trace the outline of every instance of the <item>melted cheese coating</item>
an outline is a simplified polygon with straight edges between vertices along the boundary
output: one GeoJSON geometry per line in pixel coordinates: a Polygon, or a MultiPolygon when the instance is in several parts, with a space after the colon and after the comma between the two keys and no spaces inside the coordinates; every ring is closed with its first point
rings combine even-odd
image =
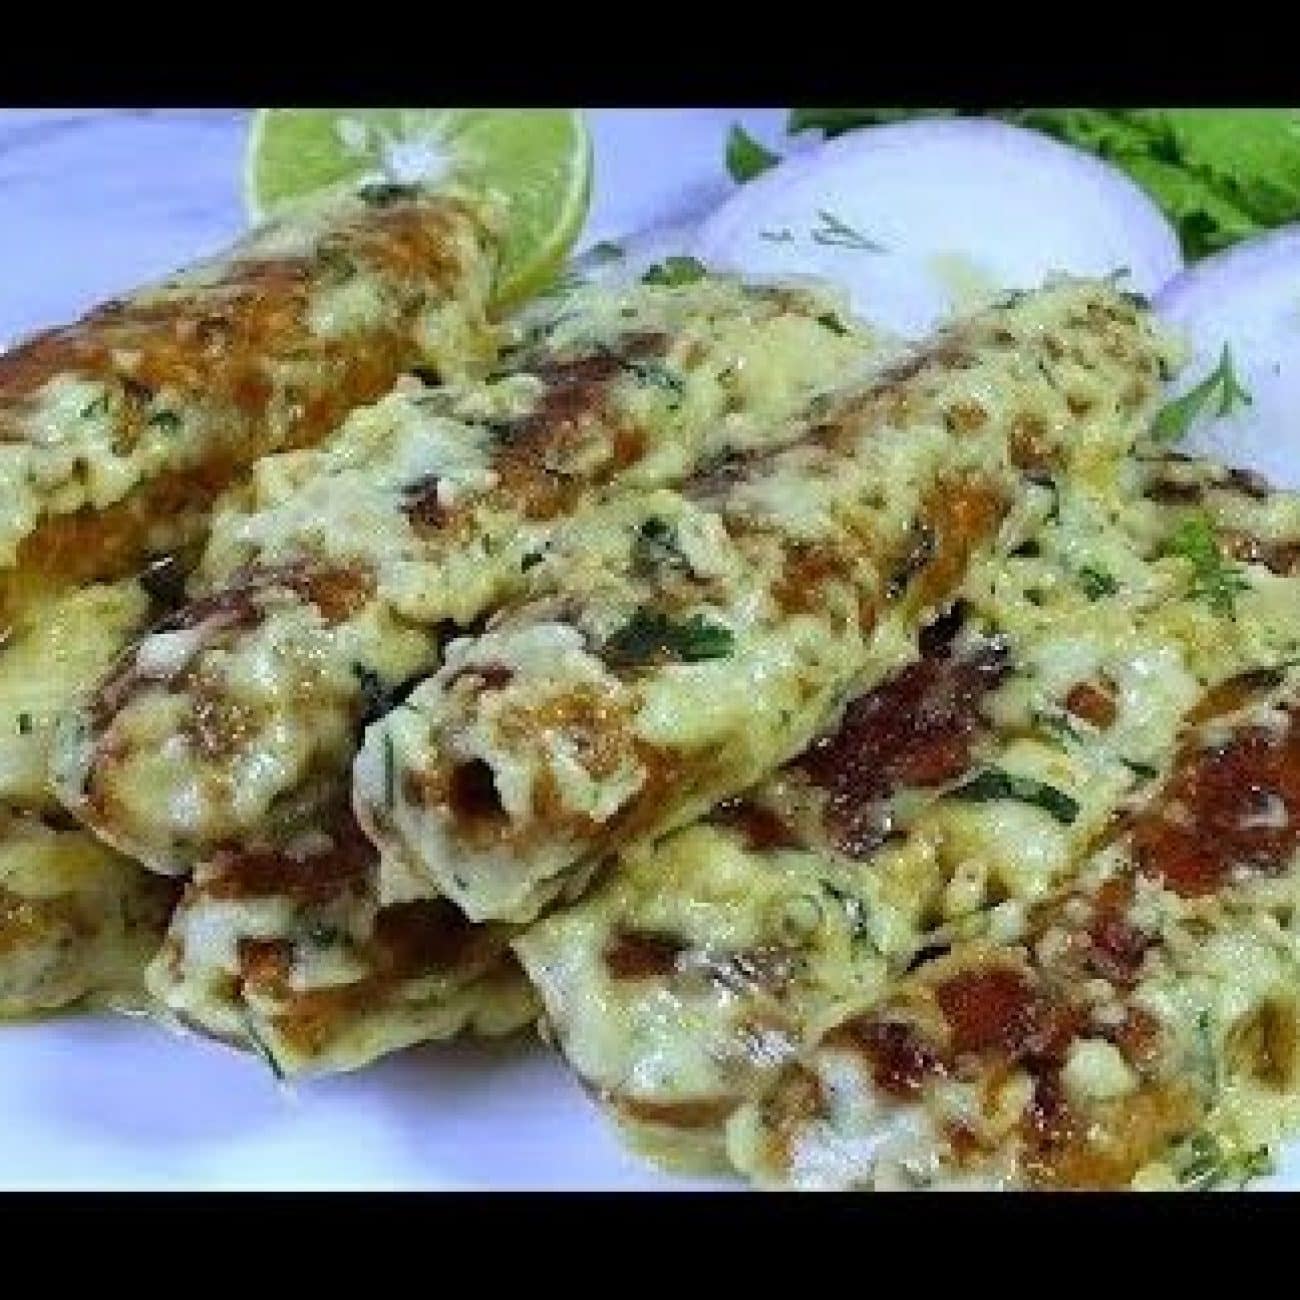
{"type": "Polygon", "coordinates": [[[318,442],[354,406],[376,399],[410,365],[425,364],[451,376],[479,370],[495,351],[495,334],[486,317],[495,260],[493,240],[481,212],[461,198],[411,194],[381,205],[348,199],[293,226],[285,223],[254,235],[218,259],[16,346],[0,357],[0,562],[0,611],[13,618],[29,597],[57,587],[118,578],[138,569],[150,555],[191,544],[201,537],[212,497],[266,452],[318,442]]]}
{"type": "MultiPolygon", "coordinates": [[[[740,1167],[766,1183],[841,1186],[1017,1181],[1029,1176],[1005,1143],[986,1138],[998,1159],[955,1161],[944,1118],[867,1097],[841,1047],[817,1049],[815,1089],[799,1058],[847,1013],[906,994],[908,967],[977,937],[1017,952],[1042,915],[1063,909],[1079,924],[1081,901],[1042,902],[1069,884],[1114,819],[1167,770],[1188,722],[1262,678],[1258,667],[1286,661],[1300,633],[1295,585],[1257,565],[1248,572],[1253,585],[1292,585],[1269,625],[1252,613],[1253,590],[1241,594],[1236,619],[1256,632],[1244,635],[1196,596],[1160,554],[1160,539],[1178,524],[1166,517],[1154,534],[1146,500],[1064,480],[1025,552],[975,563],[960,590],[961,633],[930,638],[923,657],[850,706],[836,732],[705,823],[626,856],[591,894],[531,926],[514,944],[545,1003],[549,1031],[566,1058],[636,1146],[665,1164],[726,1164],[724,1130],[733,1115],[733,1155],[740,1167]],[[1068,821],[1031,791],[995,791],[971,803],[962,790],[990,770],[1035,782],[1070,801],[1068,821]],[[862,1110],[850,1127],[809,1120],[796,1139],[780,1098],[797,1108],[815,1093],[832,1116],[845,1086],[862,1110]],[[759,1100],[774,1088],[779,1120],[759,1100]]],[[[1088,1105],[1136,1097],[1137,1114],[1157,1115],[1150,1088],[1113,1040],[1083,1034],[1060,1052],[1060,1084],[1088,1105]]],[[[1136,1129],[1112,1138],[1109,1163],[1034,1173],[1060,1182],[1136,1175],[1171,1134],[1136,1129]]],[[[1210,1128],[1224,1151],[1250,1149],[1280,1125],[1276,1104],[1242,1136],[1217,1119],[1210,1128]]],[[[1113,971],[1142,946],[1105,912],[1099,960],[1113,971]]],[[[1273,493],[1237,508],[1236,525],[1253,532],[1288,513],[1273,493]]],[[[1248,827],[1281,832],[1288,806],[1277,794],[1246,815],[1248,827]]],[[[1009,1089],[1000,1123],[1014,1127],[1034,1094],[1023,1079],[1009,1089]]],[[[953,1084],[941,1102],[970,1119],[971,1093],[953,1084]]],[[[1223,478],[1218,466],[1179,470],[1205,484],[1223,478]]],[[[1188,1102],[1167,1103],[1185,1119],[1188,1102]]]]}
{"type": "Polygon", "coordinates": [[[553,515],[612,474],[673,477],[709,457],[748,448],[783,432],[755,415],[797,407],[826,380],[868,357],[877,345],[850,322],[817,323],[838,305],[812,290],[776,295],[732,282],[705,282],[677,292],[644,286],[570,306],[562,322],[514,349],[500,378],[433,389],[412,380],[352,418],[327,446],[260,460],[248,485],[220,504],[194,586],[209,593],[141,644],[100,692],[113,711],[110,730],[91,708],[70,726],[61,761],[91,767],[87,804],[99,832],[160,867],[200,862],[148,978],[153,995],[184,1020],[216,1035],[260,1047],[284,1073],[353,1068],[382,1053],[466,1028],[500,1033],[532,1018],[536,1006],[501,936],[471,930],[443,905],[422,903],[379,910],[369,874],[335,880],[336,852],[310,843],[341,804],[357,718],[385,706],[385,696],[438,654],[437,624],[468,620],[520,579],[524,557],[544,540],[553,515]],[[787,343],[785,370],[752,379],[756,366],[787,343]],[[260,863],[257,889],[232,887],[249,861],[260,863]],[[114,767],[97,782],[93,760],[107,751],[114,767]],[[249,848],[234,855],[218,846],[242,836],[249,848]],[[161,823],[166,837],[148,841],[139,829],[161,823]],[[301,880],[323,876],[303,897],[301,880]],[[433,950],[408,951],[417,938],[433,950]]]}
{"type": "Polygon", "coordinates": [[[225,852],[201,867],[185,890],[146,978],[150,993],[182,1021],[209,1034],[254,1049],[281,1075],[350,1070],[417,1042],[447,1038],[464,1031],[496,1036],[521,1028],[536,1016],[531,988],[506,949],[505,933],[471,926],[446,903],[432,902],[379,910],[374,887],[375,854],[347,821],[328,832],[313,831],[284,848],[225,852]]]}
{"type": "MultiPolygon", "coordinates": [[[[1241,1183],[1268,1168],[1267,1145],[1297,1122],[1296,950],[1291,928],[1300,849],[1294,652],[1300,640],[1297,581],[1260,563],[1243,565],[1233,606],[1224,606],[1161,551],[1159,533],[1176,531],[1178,521],[1124,495],[1117,530],[1085,529],[1063,503],[1059,525],[1043,532],[1043,554],[1055,532],[1114,562],[1125,536],[1150,573],[1147,583],[1134,581],[1132,565],[1114,565],[1125,577],[1095,603],[1125,605],[1129,617],[1109,631],[1103,617],[1059,654],[1088,669],[1090,690],[1065,697],[1093,726],[1072,726],[1061,743],[1103,759],[1110,747],[1146,746],[1132,792],[1080,847],[1090,852],[1054,891],[1009,889],[1018,913],[976,892],[924,941],[928,962],[914,975],[902,974],[835,1026],[824,1026],[729,1120],[727,1149],[736,1166],[762,1183],[817,1187],[930,1186],[1174,1187],[1241,1183]],[[1121,649],[1137,632],[1163,641],[1159,689],[1094,664],[1096,644],[1121,649]],[[1160,584],[1167,594],[1143,608],[1160,584]]],[[[1223,506],[1254,536],[1292,512],[1254,486],[1223,506]]],[[[1025,827],[1014,842],[1016,871],[1039,851],[1040,838],[1025,827]]],[[[1222,484],[1223,470],[1179,467],[1182,479],[1222,484]]],[[[1162,475],[1146,479],[1155,500],[1162,496],[1162,475]]]]}
{"type": "Polygon", "coordinates": [[[11,633],[0,654],[0,802],[8,806],[46,812],[58,806],[47,786],[47,764],[55,721],[87,685],[106,673],[131,639],[142,629],[150,611],[150,599],[136,580],[92,586],[35,604],[11,633]]]}
{"type": "Polygon", "coordinates": [[[764,410],[795,410],[830,377],[873,352],[874,341],[848,324],[817,324],[835,304],[809,290],[778,298],[730,281],[673,290],[644,286],[624,291],[611,318],[603,297],[585,336],[573,342],[570,323],[514,357],[528,368],[482,382],[431,389],[413,380],[351,417],[325,448],[263,459],[247,488],[222,504],[197,579],[200,600],[180,616],[179,627],[145,639],[135,656],[66,727],[53,770],[61,798],[105,839],[160,871],[185,871],[211,849],[232,840],[296,834],[345,783],[358,724],[386,708],[405,682],[436,667],[443,625],[466,624],[516,591],[558,521],[629,477],[672,480],[716,455],[788,436],[786,423],[757,425],[744,406],[746,392],[723,379],[794,330],[805,344],[763,391],[764,410]]]}
{"type": "MultiPolygon", "coordinates": [[[[383,853],[382,889],[389,900],[444,892],[474,919],[528,920],[562,891],[579,889],[600,856],[687,822],[799,752],[853,687],[872,683],[908,654],[918,618],[951,595],[972,555],[992,544],[1026,474],[1066,465],[1080,481],[1099,475],[1135,442],[1152,413],[1161,346],[1133,306],[1103,285],[1065,284],[965,321],[872,384],[813,403],[804,442],[710,472],[681,490],[624,498],[562,530],[529,577],[529,602],[504,609],[481,636],[451,643],[443,669],[370,730],[357,766],[357,813],[383,853]]],[[[1018,540],[1013,527],[1003,529],[1003,546],[1018,540]]]]}
{"type": "Polygon", "coordinates": [[[143,1001],[142,971],[161,939],[173,896],[167,884],[105,848],[84,832],[51,830],[34,820],[6,816],[0,832],[0,1017],[18,1017],[44,1013],[88,996],[137,1009],[143,1001]]]}
{"type": "Polygon", "coordinates": [[[981,923],[949,942],[941,956],[820,1035],[775,1077],[768,1093],[732,1114],[727,1146],[738,1167],[762,1182],[823,1187],[978,1185],[1070,1187],[1172,1187],[1238,1184],[1268,1169],[1267,1147],[1297,1120],[1297,956],[1292,906],[1300,867],[1295,722],[1260,737],[1265,715],[1294,717],[1297,682],[1293,675],[1205,727],[1189,726],[1167,779],[1134,807],[1127,833],[1096,852],[1071,885],[1034,906],[1015,935],[996,937],[981,923]],[[1175,840],[1160,839],[1154,828],[1186,825],[1192,852],[1224,866],[1221,878],[1195,874],[1175,840]],[[1250,817],[1249,800],[1258,790],[1284,810],[1261,825],[1250,817]],[[1233,773],[1226,787],[1184,775],[1224,768],[1233,773]]]}

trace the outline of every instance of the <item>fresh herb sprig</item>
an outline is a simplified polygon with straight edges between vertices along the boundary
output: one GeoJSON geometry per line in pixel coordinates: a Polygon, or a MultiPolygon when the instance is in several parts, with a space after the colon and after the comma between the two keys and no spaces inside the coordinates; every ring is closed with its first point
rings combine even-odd
{"type": "Polygon", "coordinates": [[[1093,566],[1084,566],[1078,572],[1079,586],[1089,600],[1095,601],[1103,597],[1115,594],[1120,589],[1117,581],[1110,573],[1093,566]]]}
{"type": "Polygon", "coordinates": [[[699,613],[677,623],[659,611],[641,608],[604,643],[604,659],[612,666],[639,666],[659,661],[692,663],[724,657],[731,653],[735,636],[729,629],[710,622],[699,613]]]}
{"type": "Polygon", "coordinates": [[[633,557],[637,567],[651,571],[666,569],[685,569],[689,567],[678,543],[675,529],[662,519],[652,517],[645,520],[638,529],[633,541],[633,557]]]}
{"type": "Polygon", "coordinates": [[[1073,798],[1054,787],[1030,778],[1012,774],[998,768],[989,768],[951,792],[954,797],[971,802],[987,802],[1001,800],[1012,800],[1037,806],[1063,824],[1072,824],[1078,816],[1079,804],[1073,798]]]}
{"type": "Polygon", "coordinates": [[[673,287],[678,287],[699,281],[708,275],[708,268],[693,256],[674,255],[668,257],[662,262],[650,266],[642,276],[642,282],[646,284],[673,287]]]}
{"type": "Polygon", "coordinates": [[[1225,342],[1218,364],[1209,375],[1186,393],[1163,406],[1156,416],[1151,429],[1151,437],[1155,442],[1165,444],[1179,441],[1186,435],[1195,421],[1218,399],[1214,414],[1217,419],[1229,415],[1238,405],[1251,405],[1254,399],[1241,383],[1234,370],[1230,347],[1225,342]]]}
{"type": "Polygon", "coordinates": [[[737,183],[744,183],[763,173],[780,162],[780,157],[756,140],[738,124],[733,124],[728,134],[725,155],[728,172],[737,183]]]}
{"type": "Polygon", "coordinates": [[[833,213],[824,209],[818,209],[817,216],[820,224],[812,229],[811,237],[817,244],[873,252],[885,252],[884,246],[874,241],[833,213]]]}
{"type": "Polygon", "coordinates": [[[1275,1163],[1268,1147],[1263,1146],[1240,1152],[1226,1151],[1218,1139],[1209,1133],[1199,1132],[1184,1140],[1175,1151],[1172,1158],[1176,1176],[1180,1185],[1190,1190],[1208,1190],[1225,1185],[1240,1189],[1254,1179],[1275,1172],[1275,1163]]]}
{"type": "Polygon", "coordinates": [[[1224,555],[1216,537],[1212,523],[1208,516],[1198,515],[1182,520],[1162,548],[1165,555],[1186,559],[1193,567],[1190,595],[1194,598],[1205,599],[1215,612],[1224,616],[1234,616],[1235,600],[1238,594],[1251,588],[1244,578],[1240,566],[1231,563],[1224,555]]]}

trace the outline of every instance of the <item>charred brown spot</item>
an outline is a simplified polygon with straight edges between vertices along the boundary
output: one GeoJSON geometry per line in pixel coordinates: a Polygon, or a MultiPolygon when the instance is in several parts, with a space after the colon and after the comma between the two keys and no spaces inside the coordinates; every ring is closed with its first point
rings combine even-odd
{"type": "Polygon", "coordinates": [[[292,965],[292,948],[287,940],[258,939],[245,937],[238,942],[238,958],[242,984],[253,987],[259,994],[281,998],[287,994],[292,965]]]}
{"type": "Polygon", "coordinates": [[[492,768],[484,760],[475,759],[455,766],[451,770],[448,786],[448,805],[458,822],[500,822],[506,815],[498,793],[492,768]]]}
{"type": "Polygon", "coordinates": [[[1154,938],[1132,924],[1125,916],[1133,899],[1133,883],[1130,877],[1119,877],[1104,882],[1093,901],[1093,918],[1088,933],[1087,963],[1092,972],[1120,986],[1126,987],[1134,984],[1147,951],[1155,942],[1154,938]]]}
{"type": "Polygon", "coordinates": [[[610,409],[610,385],[628,373],[630,363],[662,354],[669,342],[664,334],[635,333],[622,336],[615,347],[547,363],[536,370],[547,386],[535,410],[504,428],[495,466],[503,492],[521,505],[529,519],[550,519],[569,508],[588,476],[564,473],[564,454],[582,446],[586,428],[602,418],[613,427],[607,463],[595,474],[600,482],[632,463],[644,452],[646,433],[619,420],[610,409]]]}
{"type": "Polygon", "coordinates": [[[927,1039],[919,1027],[904,1020],[884,1018],[869,1015],[849,1020],[826,1036],[825,1043],[830,1048],[844,1048],[863,1054],[869,1063],[876,1086],[892,1097],[907,1099],[919,1095],[930,1080],[947,1072],[947,1065],[940,1049],[927,1039]]]}
{"type": "Polygon", "coordinates": [[[441,480],[435,475],[429,475],[407,486],[403,492],[403,512],[418,536],[428,536],[438,531],[446,521],[446,512],[439,498],[438,489],[441,480]]]}
{"type": "Polygon", "coordinates": [[[303,902],[317,901],[335,896],[343,888],[363,888],[371,878],[378,861],[378,854],[351,817],[342,819],[330,833],[329,847],[306,853],[292,854],[285,850],[222,850],[215,856],[210,872],[201,883],[202,894],[214,898],[288,897],[303,902]]]}
{"type": "Polygon", "coordinates": [[[1038,1026],[1038,1004],[1033,990],[1023,974],[1012,968],[993,965],[962,972],[943,981],[935,990],[935,998],[950,1027],[952,1051],[956,1054],[998,1052],[1013,1056],[1022,1051],[1038,1026]]]}
{"type": "Polygon", "coordinates": [[[1186,722],[1190,726],[1196,726],[1202,723],[1239,710],[1257,696],[1280,685],[1284,675],[1278,670],[1270,668],[1248,670],[1224,681],[1209,690],[1187,714],[1186,722]]]}
{"type": "Polygon", "coordinates": [[[617,980],[642,980],[666,977],[674,971],[679,956],[690,947],[679,936],[648,931],[620,929],[608,942],[603,953],[605,965],[611,977],[617,980]]]}
{"type": "Polygon", "coordinates": [[[1118,1025],[1104,1031],[1103,1035],[1116,1046],[1127,1063],[1141,1073],[1149,1070],[1157,1063],[1163,1035],[1160,1024],[1152,1014],[1138,1006],[1130,1006],[1125,1009],[1124,1019],[1118,1025]]]}
{"type": "Polygon", "coordinates": [[[813,744],[794,764],[812,783],[826,792],[825,823],[836,847],[852,857],[863,858],[883,840],[889,829],[885,800],[898,788],[908,786],[934,787],[960,775],[971,765],[973,747],[985,724],[979,710],[984,695],[996,686],[1007,670],[1007,651],[1002,642],[986,642],[963,657],[955,659],[950,645],[940,643],[914,664],[849,705],[836,733],[813,744]]]}
{"type": "Polygon", "coordinates": [[[923,519],[935,536],[934,553],[924,566],[911,597],[923,608],[930,608],[948,600],[964,577],[972,555],[978,546],[994,534],[1010,503],[998,485],[977,476],[956,480],[941,480],[927,497],[922,510],[923,519]]]}
{"type": "Polygon", "coordinates": [[[1113,686],[1109,683],[1082,681],[1073,686],[1067,694],[1065,704],[1069,713],[1086,720],[1102,730],[1112,727],[1117,715],[1113,686]]]}
{"type": "Polygon", "coordinates": [[[1171,1141],[1192,1129],[1201,1112],[1192,1090],[1183,1083],[1151,1084],[1097,1115],[1077,1115],[1065,1096],[1058,1074],[1049,1074],[1037,1080],[1034,1097],[1021,1124],[1022,1166],[1030,1186],[1087,1190],[1126,1188],[1139,1169],[1167,1149],[1171,1141]]]}
{"type": "Polygon", "coordinates": [[[1182,752],[1157,804],[1135,818],[1132,833],[1133,850],[1141,870],[1187,898],[1214,893],[1240,875],[1275,875],[1287,868],[1300,842],[1300,735],[1292,713],[1281,736],[1259,727],[1244,727],[1224,745],[1208,749],[1190,748],[1182,752]]]}
{"type": "Polygon", "coordinates": [[[1269,540],[1237,529],[1220,529],[1217,533],[1218,540],[1224,551],[1234,559],[1245,563],[1262,564],[1272,572],[1281,576],[1289,576],[1300,572],[1300,540],[1269,540]]]}
{"type": "Polygon", "coordinates": [[[778,1167],[789,1168],[795,1145],[811,1123],[826,1112],[827,1101],[819,1077],[806,1067],[795,1064],[784,1072],[778,1085],[759,1102],[760,1116],[765,1129],[771,1135],[772,1149],[771,1155],[778,1167]]]}
{"type": "Polygon", "coordinates": [[[1278,1092],[1288,1091],[1293,1085],[1296,1075],[1297,1051],[1297,1010],[1295,1002],[1289,997],[1278,996],[1264,999],[1236,1022],[1229,1031],[1225,1044],[1225,1054],[1231,1068],[1245,1072],[1251,1077],[1278,1092]]]}
{"type": "Polygon", "coordinates": [[[851,558],[841,550],[828,546],[809,543],[797,543],[787,549],[783,557],[782,572],[773,587],[773,597],[779,609],[786,614],[820,611],[826,607],[829,587],[837,586],[849,590],[853,580],[853,564],[851,558]]]}
{"type": "Polygon", "coordinates": [[[802,842],[791,826],[772,810],[743,797],[736,797],[717,804],[710,814],[709,821],[734,829],[739,833],[748,849],[757,852],[800,847],[802,842]]]}
{"type": "Polygon", "coordinates": [[[316,606],[324,620],[331,625],[342,622],[356,614],[373,598],[375,590],[375,577],[370,571],[361,569],[312,569],[292,570],[286,574],[286,582],[302,596],[316,606]]]}
{"type": "Polygon", "coordinates": [[[1078,1141],[1079,1135],[1078,1123],[1069,1106],[1058,1072],[1053,1071],[1035,1078],[1033,1094],[1024,1118],[1024,1126],[1034,1158],[1040,1161],[1048,1154],[1059,1150],[1078,1141]]]}
{"type": "MultiPolygon", "coordinates": [[[[501,724],[510,739],[525,743],[538,735],[561,734],[565,743],[594,777],[603,778],[612,775],[628,757],[626,732],[622,708],[592,687],[573,689],[547,699],[535,707],[519,709],[501,724]]],[[[563,813],[563,801],[557,797],[554,806],[542,806],[540,791],[535,788],[534,811],[540,816],[563,813]]]]}
{"type": "Polygon", "coordinates": [[[714,1129],[722,1125],[739,1104],[737,1099],[724,1097],[668,1102],[616,1094],[611,1099],[618,1113],[628,1119],[648,1124],[687,1131],[714,1129]]]}
{"type": "Polygon", "coordinates": [[[949,406],[944,414],[945,424],[950,431],[960,435],[977,431],[987,423],[988,415],[984,408],[974,401],[962,401],[949,406]]]}
{"type": "Polygon", "coordinates": [[[1046,419],[1034,414],[1020,414],[1012,423],[1009,441],[1010,458],[1013,465],[1022,472],[1040,474],[1048,473],[1058,467],[1059,453],[1052,444],[1046,419]]]}
{"type": "Polygon", "coordinates": [[[1161,504],[1176,505],[1196,504],[1202,500],[1204,493],[1204,485],[1194,482],[1187,482],[1171,479],[1157,479],[1146,487],[1144,494],[1148,498],[1161,504]]]}
{"type": "Polygon", "coordinates": [[[351,410],[384,394],[405,367],[421,359],[411,324],[429,293],[441,290],[459,263],[451,225],[457,204],[441,200],[370,214],[341,228],[333,237],[356,263],[395,274],[404,292],[389,321],[367,333],[363,347],[354,338],[326,340],[312,333],[307,310],[318,269],[311,256],[234,260],[218,283],[175,289],[165,296],[113,302],[66,327],[39,334],[0,355],[0,441],[23,441],[31,400],[48,382],[65,374],[102,382],[110,395],[115,445],[127,451],[138,439],[149,411],[134,394],[167,391],[178,396],[183,409],[219,429],[200,463],[168,466],[114,505],[46,517],[21,543],[16,563],[0,585],[0,608],[11,618],[33,593],[128,576],[158,549],[173,550],[201,539],[213,498],[264,453],[314,444],[351,410]],[[313,359],[312,380],[289,387],[275,377],[301,369],[304,356],[313,359]]]}
{"type": "Polygon", "coordinates": [[[500,937],[492,928],[473,923],[446,899],[431,899],[391,905],[379,911],[369,949],[373,958],[374,978],[383,981],[405,979],[424,972],[447,972],[484,963],[500,946],[500,937]]]}

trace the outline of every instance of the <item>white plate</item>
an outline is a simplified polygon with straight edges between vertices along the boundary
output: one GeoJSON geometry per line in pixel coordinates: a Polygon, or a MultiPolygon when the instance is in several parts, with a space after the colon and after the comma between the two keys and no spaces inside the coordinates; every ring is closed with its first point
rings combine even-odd
{"type": "MultiPolygon", "coordinates": [[[[283,1093],[257,1060],[135,1020],[70,1017],[0,1030],[0,1188],[386,1188],[685,1189],[735,1184],[663,1177],[629,1156],[556,1058],[536,1044],[457,1044],[416,1049],[353,1076],[316,1081],[283,1093]]],[[[0,341],[68,319],[94,302],[220,247],[242,227],[238,190],[245,119],[239,112],[7,112],[0,113],[0,341]]],[[[593,114],[597,152],[597,192],[584,243],[699,217],[730,189],[722,161],[726,128],[735,119],[769,142],[777,140],[784,110],[602,110],[593,114]]],[[[1278,1184],[1300,1187],[1300,1161],[1293,1150],[1278,1184]]]]}

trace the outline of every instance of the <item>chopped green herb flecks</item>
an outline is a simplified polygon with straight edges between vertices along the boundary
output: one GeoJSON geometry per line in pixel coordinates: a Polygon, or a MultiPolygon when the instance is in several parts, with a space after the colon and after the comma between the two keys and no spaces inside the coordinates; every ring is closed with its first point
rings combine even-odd
{"type": "Polygon", "coordinates": [[[368,726],[384,714],[388,709],[390,702],[389,694],[379,674],[361,662],[353,662],[352,673],[357,682],[361,700],[361,726],[368,726]]]}
{"type": "Polygon", "coordinates": [[[1072,824],[1078,816],[1079,805],[1073,798],[1056,788],[1030,778],[1011,774],[999,769],[988,769],[951,792],[954,797],[971,802],[986,802],[1000,800],[1012,800],[1031,804],[1042,809],[1063,824],[1072,824]]]}
{"type": "Polygon", "coordinates": [[[589,251],[588,255],[591,260],[599,264],[622,260],[625,256],[625,251],[621,245],[613,241],[603,240],[594,244],[589,251]]]}
{"type": "Polygon", "coordinates": [[[867,938],[869,934],[869,919],[866,905],[861,898],[847,891],[830,881],[822,879],[820,883],[823,890],[827,895],[840,905],[844,912],[849,924],[851,934],[855,940],[867,938]]]}
{"type": "Polygon", "coordinates": [[[1186,393],[1168,403],[1157,413],[1151,429],[1151,437],[1158,443],[1170,443],[1178,441],[1185,436],[1196,419],[1217,399],[1214,415],[1220,418],[1226,416],[1238,405],[1252,404],[1252,396],[1241,384],[1234,371],[1229,345],[1224,344],[1218,365],[1207,377],[1186,393]]]}
{"type": "Polygon", "coordinates": [[[17,719],[17,725],[18,733],[23,736],[30,735],[33,729],[33,722],[32,715],[28,712],[19,712],[17,719]]]}
{"type": "Polygon", "coordinates": [[[149,425],[158,428],[169,435],[177,432],[181,425],[181,417],[176,413],[165,409],[151,414],[148,420],[149,425]]]}
{"type": "Polygon", "coordinates": [[[621,628],[607,639],[603,655],[610,666],[637,666],[659,661],[698,662],[727,656],[734,646],[734,635],[729,629],[710,622],[698,613],[681,622],[674,622],[661,612],[642,608],[621,628]]]}
{"type": "Polygon", "coordinates": [[[1142,781],[1146,781],[1156,778],[1157,770],[1154,766],[1138,761],[1122,758],[1122,763],[1142,781]]]}
{"type": "Polygon", "coordinates": [[[1091,566],[1085,566],[1079,570],[1079,583],[1080,587],[1089,600],[1097,600],[1103,597],[1115,594],[1119,589],[1119,585],[1113,576],[1107,572],[1091,566]]]}
{"type": "Polygon", "coordinates": [[[1171,1161],[1178,1183],[1189,1190],[1208,1190],[1225,1185],[1240,1189],[1252,1180],[1275,1172],[1275,1163],[1268,1146],[1261,1146],[1241,1152],[1225,1151],[1222,1143],[1210,1133],[1199,1132],[1183,1140],[1171,1154],[1171,1161]]]}
{"type": "Polygon", "coordinates": [[[811,235],[814,242],[825,245],[875,252],[885,252],[884,247],[851,226],[833,213],[826,210],[818,210],[819,225],[812,230],[811,235]]]}
{"type": "Polygon", "coordinates": [[[673,255],[667,258],[661,263],[654,264],[643,274],[642,280],[644,284],[677,287],[696,282],[708,275],[708,269],[697,259],[690,256],[673,255]]]}
{"type": "Polygon", "coordinates": [[[308,928],[307,935],[308,942],[313,946],[319,948],[329,948],[339,943],[343,936],[342,932],[338,927],[322,923],[315,923],[308,928]]]}
{"type": "Polygon", "coordinates": [[[1250,589],[1250,584],[1243,578],[1241,568],[1225,558],[1214,532],[1212,521],[1206,516],[1200,515],[1184,519],[1168,540],[1163,551],[1165,555],[1183,558],[1191,563],[1193,571],[1190,593],[1193,598],[1205,599],[1216,613],[1227,616],[1234,615],[1236,594],[1250,589]]]}
{"type": "Polygon", "coordinates": [[[756,140],[738,124],[734,124],[729,131],[726,147],[726,165],[729,173],[736,182],[743,183],[771,168],[780,161],[779,157],[756,140]]]}
{"type": "Polygon", "coordinates": [[[633,556],[635,564],[640,568],[655,570],[666,568],[687,568],[687,563],[678,545],[675,531],[670,524],[658,518],[653,517],[644,521],[637,531],[633,544],[633,556]]]}
{"type": "Polygon", "coordinates": [[[808,130],[821,130],[829,139],[864,125],[886,124],[915,117],[955,115],[959,110],[947,108],[934,109],[890,108],[795,108],[790,111],[786,129],[791,135],[808,130]]]}
{"type": "Polygon", "coordinates": [[[826,313],[816,318],[818,324],[837,335],[842,336],[848,333],[847,328],[834,313],[826,313]]]}
{"type": "Polygon", "coordinates": [[[1080,734],[1065,712],[1056,710],[1043,710],[1034,712],[1033,719],[1036,728],[1050,738],[1059,742],[1077,742],[1081,740],[1080,734]]]}
{"type": "Polygon", "coordinates": [[[274,1054],[267,1043],[261,1037],[254,1024],[251,1014],[245,1009],[243,1017],[246,1038],[251,1048],[263,1061],[271,1071],[278,1082],[284,1082],[286,1076],[274,1054]]]}
{"type": "Polygon", "coordinates": [[[147,385],[128,376],[121,378],[123,396],[128,403],[137,408],[145,407],[153,398],[153,390],[147,385]]]}
{"type": "Polygon", "coordinates": [[[395,203],[418,198],[422,192],[421,187],[417,185],[396,183],[371,183],[360,188],[357,193],[361,199],[373,207],[385,207],[395,203]]]}
{"type": "Polygon", "coordinates": [[[90,419],[97,418],[107,413],[109,406],[109,399],[107,393],[102,393],[81,409],[80,414],[81,419],[90,419]]]}
{"type": "Polygon", "coordinates": [[[665,365],[653,362],[625,359],[622,364],[624,368],[641,380],[663,390],[679,400],[684,393],[684,381],[665,365]]]}
{"type": "Polygon", "coordinates": [[[569,269],[558,274],[555,278],[545,289],[540,292],[539,296],[546,299],[561,298],[568,296],[583,286],[587,282],[576,271],[569,269]]]}
{"type": "Polygon", "coordinates": [[[385,808],[391,811],[396,806],[396,767],[395,746],[391,734],[385,732],[382,745],[383,763],[385,808]]]}
{"type": "Polygon", "coordinates": [[[352,255],[334,243],[326,241],[319,246],[316,253],[316,264],[327,276],[336,281],[344,281],[350,278],[356,273],[357,267],[352,255]]]}

